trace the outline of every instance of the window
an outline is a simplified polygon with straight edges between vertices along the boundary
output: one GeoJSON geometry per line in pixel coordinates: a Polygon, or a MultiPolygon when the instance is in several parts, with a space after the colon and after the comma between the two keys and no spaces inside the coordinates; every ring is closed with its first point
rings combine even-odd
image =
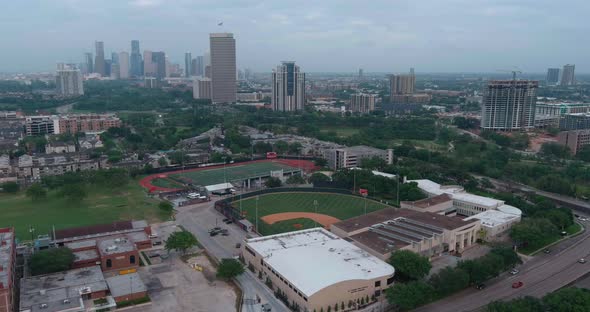
{"type": "Polygon", "coordinates": [[[393,277],[389,277],[391,278],[387,279],[387,285],[389,285],[393,283],[394,279],[393,277]]]}
{"type": "Polygon", "coordinates": [[[247,246],[245,246],[245,250],[249,252],[251,255],[255,257],[257,255],[247,246]]]}
{"type": "Polygon", "coordinates": [[[375,283],[375,287],[380,287],[381,285],[381,281],[376,281],[375,283]]]}
{"type": "Polygon", "coordinates": [[[376,290],[374,294],[376,296],[374,297],[379,297],[381,294],[381,290],[376,290]]]}
{"type": "Polygon", "coordinates": [[[107,268],[111,268],[112,266],[112,261],[111,259],[107,259],[106,264],[107,268]]]}
{"type": "Polygon", "coordinates": [[[130,258],[130,264],[135,264],[136,260],[135,255],[131,255],[130,258]]]}

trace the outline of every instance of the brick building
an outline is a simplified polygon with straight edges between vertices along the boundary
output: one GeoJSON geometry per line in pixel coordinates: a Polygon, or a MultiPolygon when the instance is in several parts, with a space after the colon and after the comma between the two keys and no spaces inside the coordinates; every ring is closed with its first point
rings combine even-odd
{"type": "Polygon", "coordinates": [[[15,278],[16,256],[16,250],[14,228],[0,228],[0,312],[12,312],[15,305],[15,278]]]}

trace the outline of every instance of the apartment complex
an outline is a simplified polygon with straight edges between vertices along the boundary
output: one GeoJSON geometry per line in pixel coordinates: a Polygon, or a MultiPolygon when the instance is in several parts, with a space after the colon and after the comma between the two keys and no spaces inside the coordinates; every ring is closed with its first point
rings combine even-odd
{"type": "Polygon", "coordinates": [[[15,293],[15,283],[16,253],[15,234],[13,228],[0,228],[0,312],[13,312],[15,307],[16,298],[15,293]]]}
{"type": "Polygon", "coordinates": [[[413,94],[415,90],[415,76],[412,74],[408,74],[404,75],[392,75],[389,77],[390,87],[390,95],[393,99],[393,95],[409,94],[413,94]]]}
{"type": "Polygon", "coordinates": [[[295,65],[295,62],[283,62],[282,65],[277,66],[276,70],[273,71],[272,76],[272,87],[271,106],[274,111],[298,111],[303,110],[306,96],[305,93],[305,73],[301,73],[299,66],[295,65]]]}
{"type": "Polygon", "coordinates": [[[199,77],[193,81],[193,98],[196,99],[212,99],[212,83],[211,79],[199,77]]]}
{"type": "Polygon", "coordinates": [[[546,83],[549,85],[553,85],[557,84],[559,80],[559,76],[560,70],[559,68],[548,68],[546,78],[546,83]]]}
{"type": "Polygon", "coordinates": [[[213,103],[232,103],[236,102],[237,84],[236,76],[237,72],[236,63],[236,43],[232,33],[210,33],[210,40],[211,68],[212,92],[212,99],[213,103]]]}
{"type": "Polygon", "coordinates": [[[325,152],[325,157],[328,161],[328,165],[331,169],[336,170],[346,168],[352,168],[359,167],[363,159],[378,157],[386,161],[387,165],[393,162],[393,149],[384,150],[367,146],[354,146],[352,147],[347,147],[331,149],[327,149],[325,152]]]}
{"type": "Polygon", "coordinates": [[[100,132],[108,130],[109,128],[120,127],[122,123],[119,118],[112,114],[81,114],[77,115],[67,115],[59,116],[55,115],[47,116],[28,116],[25,120],[25,129],[26,135],[32,136],[33,135],[56,134],[84,132],[100,132]]]}
{"type": "Polygon", "coordinates": [[[350,110],[353,112],[365,113],[369,113],[375,110],[375,95],[370,94],[366,94],[360,93],[362,94],[355,94],[351,95],[350,104],[350,110]]]}
{"type": "Polygon", "coordinates": [[[561,78],[560,85],[565,86],[570,86],[575,84],[575,65],[573,64],[567,64],[563,66],[562,74],[561,78]]]}
{"type": "Polygon", "coordinates": [[[256,238],[248,239],[242,248],[241,252],[246,263],[254,267],[255,273],[259,273],[275,291],[279,291],[294,310],[305,311],[333,311],[336,304],[340,308],[342,304],[348,307],[351,302],[355,307],[362,308],[358,303],[370,298],[365,305],[369,305],[377,301],[385,300],[383,291],[393,283],[394,268],[376,257],[371,255],[345,240],[321,228],[310,229],[256,238]]]}
{"type": "Polygon", "coordinates": [[[484,91],[482,110],[481,128],[488,130],[498,130],[503,131],[524,130],[534,128],[535,116],[536,94],[538,86],[538,81],[520,80],[490,80],[484,91]]]}
{"type": "Polygon", "coordinates": [[[78,69],[64,67],[63,69],[58,69],[56,73],[56,89],[58,94],[64,97],[72,97],[84,95],[84,90],[83,86],[82,75],[78,69]]]}
{"type": "Polygon", "coordinates": [[[590,113],[574,113],[570,114],[565,114],[560,118],[559,122],[559,126],[560,130],[566,131],[573,130],[590,129],[590,113]]]}
{"type": "Polygon", "coordinates": [[[536,103],[535,109],[536,111],[536,117],[540,115],[553,116],[562,116],[567,114],[584,113],[590,113],[590,103],[536,103]]]}
{"type": "Polygon", "coordinates": [[[558,134],[558,142],[559,144],[567,146],[574,155],[584,146],[590,144],[590,129],[585,129],[583,130],[579,130],[563,131],[558,134]]]}
{"type": "Polygon", "coordinates": [[[476,220],[465,221],[460,218],[441,215],[430,212],[422,212],[405,209],[397,209],[387,208],[332,224],[330,228],[331,232],[352,242],[364,250],[383,260],[388,259],[393,251],[400,250],[409,250],[430,257],[438,255],[444,252],[452,252],[461,253],[475,243],[480,226],[480,222],[476,220]]]}

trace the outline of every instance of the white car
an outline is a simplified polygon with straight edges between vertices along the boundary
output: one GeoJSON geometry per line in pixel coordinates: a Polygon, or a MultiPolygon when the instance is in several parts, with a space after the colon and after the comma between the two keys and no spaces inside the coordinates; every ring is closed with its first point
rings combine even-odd
{"type": "Polygon", "coordinates": [[[148,236],[150,239],[153,239],[158,237],[157,233],[153,233],[148,236]]]}
{"type": "Polygon", "coordinates": [[[510,272],[511,275],[515,275],[519,273],[519,270],[515,269],[512,269],[510,272]]]}

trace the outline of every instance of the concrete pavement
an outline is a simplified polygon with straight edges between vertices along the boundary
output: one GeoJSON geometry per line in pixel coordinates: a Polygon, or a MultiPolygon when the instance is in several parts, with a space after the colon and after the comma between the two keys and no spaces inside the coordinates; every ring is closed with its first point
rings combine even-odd
{"type": "Polygon", "coordinates": [[[581,258],[590,258],[590,230],[552,247],[550,254],[540,254],[518,268],[521,272],[513,277],[504,273],[499,277],[487,283],[487,287],[483,290],[479,291],[473,288],[467,289],[459,293],[415,310],[417,311],[455,312],[462,311],[477,311],[492,301],[501,300],[508,300],[520,297],[528,296],[541,297],[548,293],[555,291],[571,283],[590,272],[590,262],[583,264],[576,262],[581,258]],[[512,289],[511,284],[521,280],[524,284],[521,288],[512,289]]]}
{"type": "MultiPolygon", "coordinates": [[[[246,233],[233,224],[227,225],[222,222],[223,216],[216,211],[213,206],[214,201],[187,207],[181,207],[176,215],[176,222],[195,235],[199,241],[212,257],[219,259],[233,257],[239,254],[239,250],[235,247],[237,243],[242,243],[246,237],[246,233]],[[230,235],[226,236],[219,235],[212,237],[208,235],[208,229],[217,226],[228,229],[230,235]]],[[[272,311],[290,311],[283,303],[276,299],[273,293],[255,276],[248,270],[247,271],[236,279],[239,285],[242,290],[244,299],[242,307],[242,311],[251,312],[256,312],[261,311],[261,305],[254,302],[257,297],[261,298],[261,303],[268,303],[272,306],[272,311]]]]}

